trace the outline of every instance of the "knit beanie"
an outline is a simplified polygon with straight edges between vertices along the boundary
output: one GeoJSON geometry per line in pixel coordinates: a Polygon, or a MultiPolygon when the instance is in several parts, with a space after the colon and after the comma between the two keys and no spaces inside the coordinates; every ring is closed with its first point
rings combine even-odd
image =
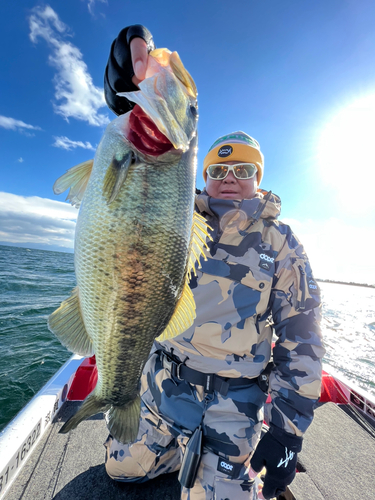
{"type": "Polygon", "coordinates": [[[253,138],[241,131],[237,131],[218,138],[210,148],[203,162],[203,176],[206,183],[207,175],[206,171],[209,165],[217,163],[222,163],[228,161],[236,161],[240,162],[253,163],[256,165],[258,172],[258,186],[259,186],[263,175],[264,163],[264,158],[261,152],[259,143],[253,138]]]}

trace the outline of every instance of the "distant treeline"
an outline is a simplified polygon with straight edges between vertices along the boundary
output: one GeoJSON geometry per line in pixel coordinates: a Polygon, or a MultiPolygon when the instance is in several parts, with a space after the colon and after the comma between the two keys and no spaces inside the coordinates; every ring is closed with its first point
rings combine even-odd
{"type": "Polygon", "coordinates": [[[360,283],[350,282],[337,281],[333,280],[325,279],[316,279],[316,281],[320,282],[331,283],[347,285],[358,286],[370,288],[375,288],[375,285],[369,284],[360,283]]]}

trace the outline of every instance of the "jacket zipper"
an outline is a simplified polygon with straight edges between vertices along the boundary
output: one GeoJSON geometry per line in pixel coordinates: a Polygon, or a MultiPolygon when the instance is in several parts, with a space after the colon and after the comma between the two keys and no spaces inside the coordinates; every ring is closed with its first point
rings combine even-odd
{"type": "Polygon", "coordinates": [[[305,273],[301,265],[298,265],[298,268],[300,272],[301,277],[300,281],[301,301],[298,302],[298,308],[299,310],[303,310],[305,309],[305,305],[306,297],[305,299],[306,294],[305,283],[306,283],[304,278],[305,274],[305,273]]]}

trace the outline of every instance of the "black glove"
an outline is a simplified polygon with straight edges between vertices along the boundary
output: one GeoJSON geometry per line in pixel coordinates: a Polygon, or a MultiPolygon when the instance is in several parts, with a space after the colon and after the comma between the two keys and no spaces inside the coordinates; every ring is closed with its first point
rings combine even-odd
{"type": "Polygon", "coordinates": [[[128,112],[134,107],[134,103],[130,102],[125,98],[116,96],[116,92],[126,92],[138,90],[137,86],[133,84],[132,79],[134,75],[130,49],[130,43],[133,38],[140,37],[146,42],[148,51],[149,52],[155,48],[152,36],[146,27],[139,25],[133,25],[122,30],[112,44],[110,53],[104,76],[104,90],[106,102],[110,109],[118,115],[128,112]]]}
{"type": "Polygon", "coordinates": [[[260,472],[265,465],[266,471],[262,493],[265,499],[270,499],[282,494],[295,477],[297,460],[297,453],[302,449],[302,438],[294,435],[289,434],[272,425],[269,430],[263,437],[258,444],[250,462],[252,467],[256,472],[260,472]]]}

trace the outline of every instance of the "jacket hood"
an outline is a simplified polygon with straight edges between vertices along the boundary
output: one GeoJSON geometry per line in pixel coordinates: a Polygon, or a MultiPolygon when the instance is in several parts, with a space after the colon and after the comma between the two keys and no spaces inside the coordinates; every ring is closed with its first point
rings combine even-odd
{"type": "Polygon", "coordinates": [[[272,219],[277,219],[280,214],[281,208],[281,199],[270,191],[259,190],[253,199],[235,200],[219,199],[210,197],[205,190],[201,193],[196,195],[195,202],[199,212],[201,213],[205,213],[220,219],[227,211],[236,209],[245,212],[248,218],[256,220],[274,218],[272,219]]]}

